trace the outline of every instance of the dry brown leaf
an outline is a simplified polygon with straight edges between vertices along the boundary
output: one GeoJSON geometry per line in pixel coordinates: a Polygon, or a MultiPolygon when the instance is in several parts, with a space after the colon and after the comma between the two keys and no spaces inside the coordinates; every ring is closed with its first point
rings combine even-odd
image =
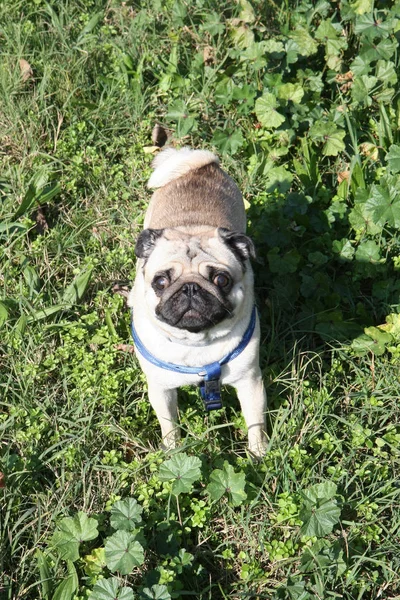
{"type": "Polygon", "coordinates": [[[114,346],[116,350],[119,350],[123,352],[127,352],[132,354],[135,352],[134,347],[133,345],[125,344],[118,344],[114,346]]]}
{"type": "Polygon", "coordinates": [[[210,46],[208,45],[203,48],[203,59],[205,64],[208,65],[212,64],[215,60],[214,49],[210,46]]]}
{"type": "Polygon", "coordinates": [[[33,79],[33,71],[31,65],[24,59],[20,59],[19,62],[20,71],[22,80],[24,82],[28,81],[29,79],[33,79]]]}
{"type": "Polygon", "coordinates": [[[337,176],[338,178],[338,182],[339,184],[343,182],[345,180],[349,180],[350,175],[350,171],[348,170],[344,170],[346,171],[339,172],[337,176]]]}

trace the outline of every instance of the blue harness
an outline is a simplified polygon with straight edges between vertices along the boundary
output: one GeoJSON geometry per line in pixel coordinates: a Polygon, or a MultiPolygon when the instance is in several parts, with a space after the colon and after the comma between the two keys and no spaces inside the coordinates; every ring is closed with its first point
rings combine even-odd
{"type": "Polygon", "coordinates": [[[207,411],[222,408],[221,391],[221,366],[236,358],[247,346],[254,332],[256,321],[256,307],[254,306],[249,324],[238,346],[219,361],[205,365],[201,367],[189,367],[182,365],[178,365],[160,360],[148,351],[140,339],[135,329],[132,318],[131,327],[132,336],[136,348],[144,358],[156,366],[178,373],[189,374],[194,374],[204,378],[200,383],[200,393],[207,411]]]}

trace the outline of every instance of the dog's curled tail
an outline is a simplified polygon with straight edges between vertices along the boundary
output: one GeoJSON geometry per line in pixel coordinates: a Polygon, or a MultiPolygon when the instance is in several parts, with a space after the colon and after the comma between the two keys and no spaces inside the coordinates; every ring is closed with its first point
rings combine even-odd
{"type": "Polygon", "coordinates": [[[151,189],[162,187],[192,170],[197,169],[212,163],[219,164],[219,158],[210,152],[205,150],[194,150],[189,148],[185,148],[178,150],[169,148],[162,151],[154,160],[152,164],[154,170],[148,182],[148,187],[151,189]]]}

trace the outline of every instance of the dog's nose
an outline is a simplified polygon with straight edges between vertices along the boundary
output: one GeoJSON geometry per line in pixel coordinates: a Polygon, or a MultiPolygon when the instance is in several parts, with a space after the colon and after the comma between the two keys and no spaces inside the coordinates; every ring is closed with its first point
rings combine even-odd
{"type": "Polygon", "coordinates": [[[186,295],[190,297],[191,297],[196,294],[199,290],[200,286],[196,283],[195,282],[191,282],[189,283],[185,283],[182,287],[182,292],[186,295]]]}

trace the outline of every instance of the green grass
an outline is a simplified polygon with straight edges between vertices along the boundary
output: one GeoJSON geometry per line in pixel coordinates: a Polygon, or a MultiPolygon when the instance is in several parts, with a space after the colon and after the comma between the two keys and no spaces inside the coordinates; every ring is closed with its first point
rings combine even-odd
{"type": "Polygon", "coordinates": [[[327,597],[360,600],[400,598],[400,411],[398,406],[400,341],[399,258],[400,195],[399,2],[364,0],[276,2],[153,1],[2,1],[0,13],[0,286],[0,474],[0,597],[8,599],[164,598],[314,600],[327,597]],[[256,464],[246,455],[246,431],[236,398],[226,388],[223,412],[205,414],[195,389],[180,391],[180,416],[184,435],[181,448],[167,457],[159,451],[159,426],[146,397],[146,382],[131,351],[129,315],[121,297],[111,294],[114,280],[132,281],[135,273],[134,246],[150,195],[146,187],[152,156],[151,129],[158,120],[171,129],[175,144],[214,149],[242,189],[248,206],[249,233],[257,243],[256,288],[262,328],[261,360],[269,401],[268,419],[269,447],[264,460],[256,464]],[[132,497],[144,508],[134,536],[145,551],[127,576],[107,555],[109,540],[125,537],[112,515],[132,497]],[[63,538],[62,528],[77,522],[79,511],[96,520],[96,537],[78,537],[78,556],[73,554],[76,542],[63,538]],[[178,462],[184,473],[195,456],[193,474],[178,493],[174,476],[164,474],[178,462]],[[22,74],[21,58],[31,65],[32,73],[22,74]],[[116,586],[111,595],[101,587],[116,586]]]}

